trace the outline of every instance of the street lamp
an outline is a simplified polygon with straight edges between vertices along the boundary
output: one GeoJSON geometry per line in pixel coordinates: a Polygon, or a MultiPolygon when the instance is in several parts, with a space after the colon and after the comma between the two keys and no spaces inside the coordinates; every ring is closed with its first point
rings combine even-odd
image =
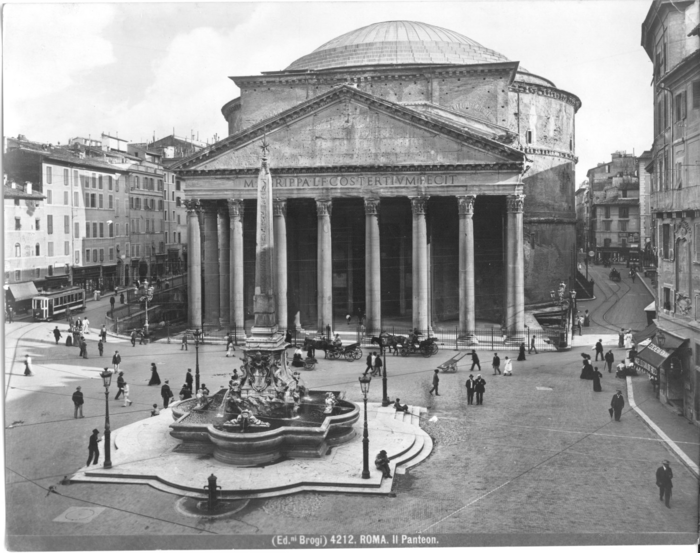
{"type": "Polygon", "coordinates": [[[199,339],[201,335],[201,330],[197,328],[194,332],[195,342],[196,357],[195,382],[195,391],[198,391],[200,386],[199,364],[198,355],[199,339]]]}
{"type": "Polygon", "coordinates": [[[104,437],[105,441],[104,450],[104,461],[103,468],[112,468],[111,458],[110,443],[111,433],[109,415],[109,387],[111,383],[112,372],[109,368],[105,368],[100,375],[102,377],[105,390],[105,404],[106,408],[105,421],[105,428],[104,437]]]}
{"type": "Polygon", "coordinates": [[[388,397],[387,388],[387,377],[386,354],[386,348],[382,348],[383,360],[383,375],[382,379],[383,389],[383,393],[382,406],[385,407],[389,406],[391,403],[388,397]]]}
{"type": "Polygon", "coordinates": [[[153,299],[154,291],[154,287],[147,284],[149,284],[147,280],[144,280],[138,290],[140,296],[139,301],[145,301],[145,323],[144,325],[145,329],[147,335],[148,333],[149,324],[148,319],[148,302],[153,299]]]}
{"type": "Polygon", "coordinates": [[[370,479],[369,468],[369,455],[368,446],[369,442],[368,435],[367,410],[367,393],[368,395],[371,380],[371,376],[362,374],[359,378],[359,380],[364,399],[364,420],[363,443],[363,464],[362,479],[370,479]]]}

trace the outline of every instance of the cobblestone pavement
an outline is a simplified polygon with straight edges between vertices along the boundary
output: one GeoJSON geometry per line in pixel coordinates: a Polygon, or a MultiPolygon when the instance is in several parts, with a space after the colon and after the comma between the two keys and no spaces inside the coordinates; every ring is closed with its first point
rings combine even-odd
{"type": "MultiPolygon", "coordinates": [[[[605,372],[602,393],[593,393],[591,382],[579,380],[581,347],[565,353],[543,353],[514,364],[514,377],[491,376],[489,352],[480,353],[487,390],[483,406],[467,406],[464,383],[469,370],[440,375],[440,397],[428,395],[433,369],[453,354],[444,350],[431,359],[387,357],[389,397],[429,408],[421,423],[436,441],[432,456],[394,481],[395,497],[308,493],[251,502],[230,518],[194,519],[176,510],[177,497],[142,486],[82,484],[60,486],[60,478],[80,468],[86,459],[88,436],[94,427],[102,432],[104,420],[104,390],[98,374],[119,348],[134,402],[131,408],[109,399],[113,428],[147,417],[152,403],[161,403],[159,389],[147,386],[150,362],[157,362],[162,380],[169,379],[174,391],[180,388],[187,367],[194,368],[195,351],[181,352],[179,344],[154,344],[136,347],[110,339],[103,359],[97,358],[94,333],[87,360],[78,359],[77,349],[54,345],[49,324],[15,323],[6,326],[6,483],[8,535],[94,536],[94,549],[104,536],[123,536],[117,544],[126,549],[128,536],[139,536],[139,548],[196,547],[197,541],[219,535],[378,533],[416,533],[441,536],[457,534],[512,536],[513,543],[612,543],[693,543],[697,534],[698,514],[697,482],[635,413],[626,407],[621,423],[611,422],[607,409],[614,391],[625,386],[605,372]],[[670,457],[676,478],[671,510],[659,502],[654,474],[662,459],[670,457]],[[71,507],[107,507],[88,522],[65,523],[54,520],[71,507]],[[85,419],[74,419],[70,396],[78,384],[86,395],[85,419]],[[34,357],[35,377],[23,377],[20,361],[28,351],[34,357]],[[48,492],[54,485],[58,494],[48,492]]],[[[350,401],[360,401],[358,379],[365,362],[320,361],[318,369],[302,375],[311,388],[345,390],[350,401]]],[[[223,345],[200,347],[201,379],[213,390],[224,384],[239,360],[225,358],[223,345]]],[[[381,401],[381,380],[372,380],[369,401],[381,401]]],[[[371,458],[382,447],[370,440],[371,458]]],[[[97,319],[102,305],[96,305],[90,319],[97,319]]]]}

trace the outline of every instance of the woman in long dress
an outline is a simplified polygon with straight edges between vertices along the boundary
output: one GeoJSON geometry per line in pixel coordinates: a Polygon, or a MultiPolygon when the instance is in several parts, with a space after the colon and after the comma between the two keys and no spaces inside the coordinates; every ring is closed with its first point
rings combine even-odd
{"type": "Polygon", "coordinates": [[[625,345],[625,349],[631,349],[632,345],[632,333],[629,331],[625,334],[624,339],[625,345]]]}
{"type": "Polygon", "coordinates": [[[594,367],[593,378],[593,390],[596,392],[601,392],[602,390],[600,382],[601,377],[602,379],[602,374],[599,372],[597,367],[594,367]]]}
{"type": "Polygon", "coordinates": [[[526,360],[525,351],[525,343],[521,343],[519,350],[519,354],[517,358],[518,361],[522,361],[526,360]]]}
{"type": "Polygon", "coordinates": [[[503,376],[512,376],[512,359],[511,361],[507,355],[504,360],[504,365],[503,376]]]}
{"type": "Polygon", "coordinates": [[[156,364],[152,362],[151,367],[152,375],[150,380],[149,381],[148,386],[159,385],[161,385],[161,381],[158,374],[156,364]]]}

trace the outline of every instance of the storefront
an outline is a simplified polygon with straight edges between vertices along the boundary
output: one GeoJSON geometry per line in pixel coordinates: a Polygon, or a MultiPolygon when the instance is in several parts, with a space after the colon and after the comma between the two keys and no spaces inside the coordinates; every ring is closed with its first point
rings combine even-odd
{"type": "Polygon", "coordinates": [[[73,281],[74,285],[85,289],[88,294],[101,289],[101,281],[102,273],[101,266],[90,266],[88,267],[74,267],[73,274],[73,281]]]}

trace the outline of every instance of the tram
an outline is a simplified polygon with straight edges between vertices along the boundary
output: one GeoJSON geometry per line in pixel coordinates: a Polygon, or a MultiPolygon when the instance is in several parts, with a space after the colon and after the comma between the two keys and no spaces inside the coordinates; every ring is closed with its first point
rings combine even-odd
{"type": "Polygon", "coordinates": [[[72,311],[84,311],[86,303],[86,295],[85,290],[79,287],[72,287],[70,288],[47,292],[39,296],[35,296],[32,300],[32,309],[34,320],[41,321],[48,321],[66,315],[68,308],[72,311]]]}

